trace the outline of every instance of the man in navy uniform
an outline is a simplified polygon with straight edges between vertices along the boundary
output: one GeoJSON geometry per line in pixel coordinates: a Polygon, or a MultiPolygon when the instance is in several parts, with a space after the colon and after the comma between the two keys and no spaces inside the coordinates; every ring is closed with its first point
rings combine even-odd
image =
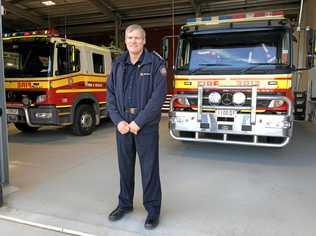
{"type": "Polygon", "coordinates": [[[120,189],[118,205],[116,209],[110,213],[109,220],[114,221],[121,219],[127,213],[133,210],[134,183],[136,151],[139,158],[141,170],[143,193],[143,204],[148,213],[145,223],[145,229],[153,229],[159,224],[159,220],[161,205],[161,188],[159,172],[159,124],[161,116],[161,108],[164,102],[166,91],[166,70],[164,61],[158,54],[149,52],[144,48],[145,42],[145,30],[139,25],[130,25],[125,32],[125,43],[127,47],[127,51],[113,62],[112,69],[108,82],[108,94],[107,101],[109,114],[113,122],[117,126],[116,137],[120,178],[120,189]]]}

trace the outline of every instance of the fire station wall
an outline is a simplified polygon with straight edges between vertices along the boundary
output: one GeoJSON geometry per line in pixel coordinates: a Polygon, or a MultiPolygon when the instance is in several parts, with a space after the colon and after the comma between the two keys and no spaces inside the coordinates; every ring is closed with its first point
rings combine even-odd
{"type": "MultiPolygon", "coordinates": [[[[146,35],[147,39],[146,42],[146,46],[148,49],[157,51],[160,55],[162,55],[161,44],[162,38],[166,36],[172,36],[173,33],[172,26],[167,26],[169,27],[164,27],[148,28],[144,29],[146,30],[146,35]]],[[[181,25],[176,25],[175,28],[175,35],[178,35],[180,30],[181,25]]]]}
{"type": "MultiPolygon", "coordinates": [[[[173,33],[172,26],[168,26],[166,27],[159,27],[145,28],[146,34],[146,43],[145,47],[151,51],[153,50],[161,54],[161,41],[163,37],[167,36],[171,36],[173,33]]],[[[114,43],[114,31],[106,31],[108,32],[94,34],[94,35],[88,34],[90,35],[75,35],[71,37],[73,39],[90,43],[98,45],[109,45],[110,43],[114,43]]],[[[178,35],[181,26],[176,24],[175,29],[175,34],[178,35]]],[[[122,32],[122,36],[123,44],[121,45],[124,45],[124,29],[122,32]]]]}
{"type": "MultiPolygon", "coordinates": [[[[314,0],[305,0],[303,9],[301,26],[304,28],[304,27],[309,26],[314,29],[316,29],[316,16],[315,12],[316,8],[316,1],[314,0]]],[[[316,78],[316,68],[314,68],[308,71],[302,71],[301,74],[301,78],[298,82],[296,89],[296,90],[301,91],[306,91],[308,87],[308,84],[311,79],[316,78]]],[[[301,37],[300,42],[299,49],[300,47],[300,52],[306,52],[305,37],[301,37]]],[[[306,59],[306,53],[300,53],[299,64],[297,64],[301,67],[303,67],[306,59]]],[[[297,62],[297,50],[295,50],[294,58],[297,62]]]]}

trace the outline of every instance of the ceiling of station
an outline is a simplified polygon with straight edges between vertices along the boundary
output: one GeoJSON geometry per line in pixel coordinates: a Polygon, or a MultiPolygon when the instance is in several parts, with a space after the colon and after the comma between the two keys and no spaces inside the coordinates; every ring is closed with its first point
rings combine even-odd
{"type": "Polygon", "coordinates": [[[123,28],[127,25],[133,23],[138,23],[145,27],[157,27],[175,24],[183,24],[187,18],[198,16],[207,16],[243,12],[267,10],[283,10],[286,16],[294,19],[298,16],[300,4],[300,0],[196,0],[51,0],[56,4],[52,6],[45,6],[42,2],[43,0],[2,0],[5,10],[5,14],[3,20],[4,31],[19,31],[40,29],[47,28],[55,28],[58,30],[66,30],[68,34],[76,35],[83,34],[88,34],[115,30],[115,21],[120,23],[123,28]]]}

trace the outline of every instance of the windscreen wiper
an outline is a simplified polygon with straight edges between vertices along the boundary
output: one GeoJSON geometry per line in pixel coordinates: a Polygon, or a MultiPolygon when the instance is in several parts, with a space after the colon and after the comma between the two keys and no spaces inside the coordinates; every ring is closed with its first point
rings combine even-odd
{"type": "Polygon", "coordinates": [[[244,74],[249,71],[251,71],[258,68],[259,67],[263,65],[267,66],[276,65],[281,65],[277,63],[251,63],[252,66],[250,66],[240,71],[240,74],[244,74]]]}
{"type": "Polygon", "coordinates": [[[210,69],[210,67],[221,66],[231,66],[231,64],[213,63],[214,64],[201,63],[203,64],[199,64],[197,65],[202,66],[204,67],[200,67],[190,71],[191,73],[195,73],[201,71],[201,72],[206,71],[210,69]]]}
{"type": "Polygon", "coordinates": [[[231,66],[231,64],[217,63],[202,63],[197,65],[204,66],[231,66]]]}

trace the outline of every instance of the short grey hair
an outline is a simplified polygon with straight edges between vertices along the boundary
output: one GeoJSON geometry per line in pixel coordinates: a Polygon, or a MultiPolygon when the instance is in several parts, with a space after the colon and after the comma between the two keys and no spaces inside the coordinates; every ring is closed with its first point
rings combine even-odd
{"type": "Polygon", "coordinates": [[[126,29],[125,32],[125,36],[128,35],[126,34],[135,30],[139,30],[142,34],[143,35],[143,39],[146,39],[146,33],[142,26],[141,26],[137,24],[131,24],[133,25],[129,25],[126,29]]]}

